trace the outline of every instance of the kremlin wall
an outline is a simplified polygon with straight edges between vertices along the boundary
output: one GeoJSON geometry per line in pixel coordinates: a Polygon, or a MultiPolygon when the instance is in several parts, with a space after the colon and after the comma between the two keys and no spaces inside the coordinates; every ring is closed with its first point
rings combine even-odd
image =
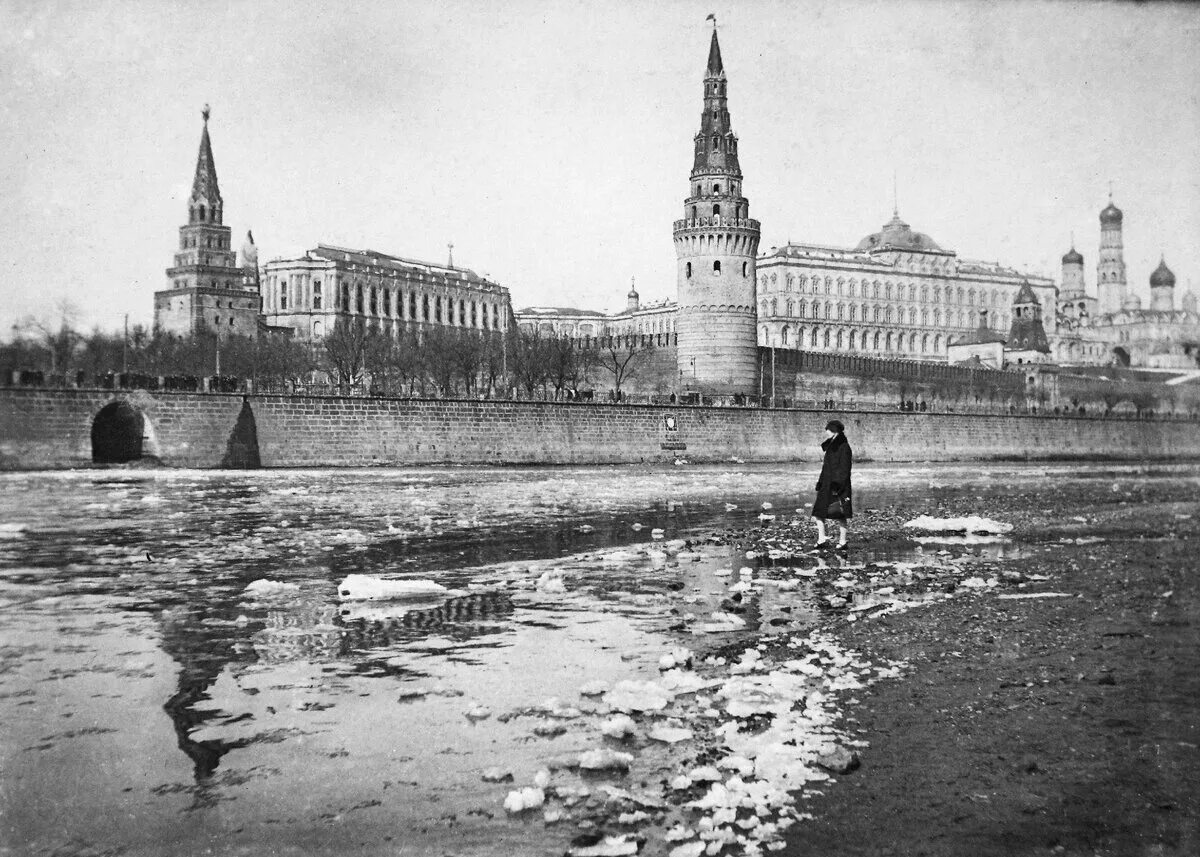
{"type": "Polygon", "coordinates": [[[1037,416],[860,409],[713,407],[496,401],[376,399],[372,398],[132,392],[114,397],[111,391],[0,388],[0,470],[86,468],[98,459],[153,462],[172,467],[207,468],[403,466],[442,464],[590,464],[623,463],[817,461],[824,422],[835,415],[845,422],[858,461],[919,461],[1093,459],[1175,460],[1200,457],[1200,421],[1183,419],[1140,419],[1115,416],[1037,416]]]}

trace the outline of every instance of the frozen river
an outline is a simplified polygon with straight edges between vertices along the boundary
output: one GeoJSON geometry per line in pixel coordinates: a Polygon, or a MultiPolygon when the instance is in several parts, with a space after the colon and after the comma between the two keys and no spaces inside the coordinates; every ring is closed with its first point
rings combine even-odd
{"type": "MultiPolygon", "coordinates": [[[[710,532],[753,525],[767,503],[773,514],[790,517],[815,480],[814,467],[722,467],[236,471],[120,470],[0,475],[0,854],[112,855],[340,854],[469,855],[562,854],[613,799],[627,803],[626,829],[658,825],[641,854],[668,854],[661,830],[677,820],[661,804],[669,779],[703,760],[675,733],[707,718],[719,729],[715,698],[732,693],[703,671],[705,651],[727,646],[781,615],[795,626],[816,611],[801,586],[741,588],[755,599],[744,628],[722,611],[745,568],[761,561],[702,540],[710,532]],[[706,685],[675,690],[665,709],[627,706],[599,691],[664,680],[663,659],[683,646],[696,652],[696,670],[674,674],[706,685]],[[350,601],[339,599],[338,584],[351,574],[437,582],[452,592],[402,601],[350,601]],[[506,812],[509,791],[547,786],[556,798],[531,812],[506,812]],[[599,749],[630,754],[617,768],[592,772],[562,762],[599,749]],[[639,738],[618,742],[604,734],[621,710],[638,718],[639,738]]],[[[987,492],[1043,476],[1045,466],[938,467],[864,467],[856,470],[860,510],[920,490],[987,492]]],[[[815,733],[831,734],[833,713],[811,689],[799,712],[815,733]]],[[[1060,478],[1108,478],[1113,468],[1071,466],[1060,478]]],[[[851,660],[828,647],[808,662],[847,667],[851,660]]]]}

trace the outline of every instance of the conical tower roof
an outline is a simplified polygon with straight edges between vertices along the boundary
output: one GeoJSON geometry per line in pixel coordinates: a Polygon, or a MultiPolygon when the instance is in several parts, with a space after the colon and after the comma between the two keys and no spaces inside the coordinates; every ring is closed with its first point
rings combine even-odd
{"type": "Polygon", "coordinates": [[[708,60],[706,76],[711,77],[724,75],[723,66],[716,28],[714,28],[710,44],[710,50],[708,60]]]}
{"type": "Polygon", "coordinates": [[[1021,287],[1013,301],[1014,306],[1032,304],[1041,305],[1034,293],[1028,280],[1024,280],[1021,287]]]}
{"type": "Polygon", "coordinates": [[[208,120],[210,113],[210,108],[206,104],[202,111],[204,123],[191,195],[193,200],[204,200],[210,203],[221,202],[221,198],[208,128],[208,120]]]}

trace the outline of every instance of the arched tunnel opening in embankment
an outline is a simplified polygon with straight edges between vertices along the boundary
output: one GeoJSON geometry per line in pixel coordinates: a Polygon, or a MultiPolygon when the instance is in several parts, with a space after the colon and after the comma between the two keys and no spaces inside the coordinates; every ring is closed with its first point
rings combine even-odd
{"type": "Polygon", "coordinates": [[[117,401],[104,406],[97,414],[93,421],[91,430],[92,462],[100,464],[117,464],[140,460],[143,456],[146,423],[143,414],[127,402],[117,401]]]}

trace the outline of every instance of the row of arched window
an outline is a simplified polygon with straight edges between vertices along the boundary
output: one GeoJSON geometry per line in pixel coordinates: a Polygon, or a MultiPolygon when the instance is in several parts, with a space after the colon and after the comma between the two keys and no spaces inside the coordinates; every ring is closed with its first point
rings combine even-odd
{"type": "MultiPolygon", "coordinates": [[[[777,297],[759,302],[759,315],[765,318],[782,315],[788,318],[808,318],[854,322],[858,321],[875,323],[915,325],[941,327],[943,322],[943,311],[939,307],[934,309],[910,307],[906,309],[878,305],[874,306],[813,301],[811,305],[803,299],[796,303],[789,299],[781,303],[777,297]]],[[[973,326],[978,320],[970,311],[947,309],[944,316],[946,325],[973,326]]],[[[998,313],[991,316],[989,326],[997,330],[1009,324],[1006,315],[998,313]]]]}
{"type": "Polygon", "coordinates": [[[217,205],[210,208],[205,203],[201,203],[189,209],[189,223],[204,222],[221,223],[220,209],[217,205]]]}
{"type": "MultiPolygon", "coordinates": [[[[228,238],[217,236],[206,236],[203,246],[212,249],[228,249],[228,238]]],[[[196,248],[201,246],[197,236],[188,236],[182,239],[182,249],[196,248]]]]}
{"type": "MultiPolygon", "coordinates": [[[[918,354],[942,354],[949,339],[943,335],[914,332],[862,331],[818,327],[793,329],[786,324],[780,329],[779,345],[784,347],[803,348],[820,348],[841,351],[851,351],[918,354]]],[[[770,334],[768,328],[762,328],[761,337],[763,344],[770,345],[770,334]]]]}
{"type": "MultiPolygon", "coordinates": [[[[443,295],[420,294],[370,285],[343,283],[339,286],[334,280],[334,308],[339,311],[358,315],[484,329],[500,329],[503,325],[499,304],[443,295]]],[[[304,309],[323,310],[325,296],[321,279],[313,279],[311,293],[305,294],[304,283],[300,278],[290,283],[286,276],[271,279],[269,287],[275,294],[275,305],[280,312],[289,310],[289,291],[294,297],[293,310],[304,309]],[[306,297],[311,299],[310,307],[302,306],[306,297]]]]}
{"type": "MultiPolygon", "coordinates": [[[[1000,288],[988,290],[983,288],[928,285],[907,284],[876,280],[875,281],[828,277],[786,274],[782,280],[784,292],[794,291],[850,297],[858,297],[887,300],[902,300],[966,305],[971,306],[999,306],[1006,296],[1000,288]]],[[[778,291],[780,276],[776,273],[760,275],[759,286],[765,292],[778,291]]]]}

